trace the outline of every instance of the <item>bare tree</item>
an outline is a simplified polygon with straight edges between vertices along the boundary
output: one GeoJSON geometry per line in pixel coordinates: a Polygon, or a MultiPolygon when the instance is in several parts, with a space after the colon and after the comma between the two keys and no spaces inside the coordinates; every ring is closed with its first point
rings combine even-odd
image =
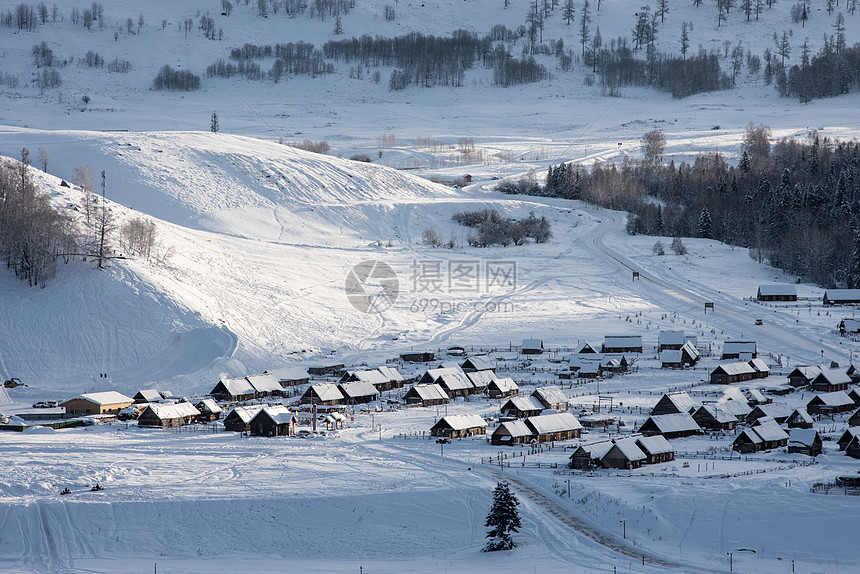
{"type": "Polygon", "coordinates": [[[653,129],[643,135],[640,141],[646,161],[657,162],[662,161],[662,155],[666,146],[666,139],[662,130],[658,129],[653,129]]]}
{"type": "Polygon", "coordinates": [[[756,126],[751,121],[747,126],[743,141],[742,148],[753,160],[766,158],[769,154],[770,150],[770,141],[772,132],[769,126],[761,124],[756,126]]]}
{"type": "Polygon", "coordinates": [[[53,158],[49,155],[47,147],[40,146],[39,149],[38,161],[42,166],[42,170],[47,173],[49,163],[53,158]]]}

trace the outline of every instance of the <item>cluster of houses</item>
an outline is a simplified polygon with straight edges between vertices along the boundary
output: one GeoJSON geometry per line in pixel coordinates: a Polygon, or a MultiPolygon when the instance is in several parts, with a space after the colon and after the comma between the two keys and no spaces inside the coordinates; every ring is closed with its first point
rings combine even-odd
{"type": "MultiPolygon", "coordinates": [[[[790,302],[797,301],[798,297],[795,285],[785,284],[760,285],[757,294],[757,300],[765,302],[772,302],[777,301],[790,302]]],[[[855,305],[860,304],[860,289],[830,289],[824,292],[822,300],[823,305],[827,306],[844,305],[855,305]]]]}

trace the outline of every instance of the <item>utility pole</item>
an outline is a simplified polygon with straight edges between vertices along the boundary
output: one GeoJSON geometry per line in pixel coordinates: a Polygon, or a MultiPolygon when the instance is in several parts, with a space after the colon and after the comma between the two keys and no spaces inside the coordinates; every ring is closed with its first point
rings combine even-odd
{"type": "Polygon", "coordinates": [[[100,269],[104,269],[104,263],[105,255],[104,250],[105,244],[106,222],[106,204],[105,200],[106,180],[106,173],[103,169],[101,173],[102,179],[102,191],[103,195],[102,206],[102,215],[100,229],[99,251],[98,260],[98,266],[100,269]]]}

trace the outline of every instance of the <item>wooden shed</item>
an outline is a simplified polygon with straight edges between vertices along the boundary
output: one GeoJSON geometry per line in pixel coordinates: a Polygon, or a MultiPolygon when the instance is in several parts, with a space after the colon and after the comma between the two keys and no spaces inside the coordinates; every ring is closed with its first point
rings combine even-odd
{"type": "Polygon", "coordinates": [[[377,400],[379,396],[379,392],[374,384],[364,381],[352,381],[350,382],[341,382],[337,387],[343,396],[345,404],[362,404],[377,400]]]}
{"type": "Polygon", "coordinates": [[[710,384],[730,384],[752,380],[756,377],[756,371],[749,363],[741,361],[742,362],[729,363],[718,365],[710,374],[710,384]]]}
{"type": "Polygon", "coordinates": [[[822,369],[811,381],[811,388],[815,391],[829,393],[839,391],[845,391],[851,383],[851,378],[844,370],[838,369],[822,369]]]}
{"type": "Polygon", "coordinates": [[[542,339],[522,339],[521,352],[524,354],[542,354],[544,351],[544,345],[542,339]]]}
{"type": "Polygon", "coordinates": [[[246,432],[250,431],[250,422],[264,407],[264,405],[249,405],[245,406],[237,406],[232,408],[224,418],[224,424],[225,430],[235,432],[246,432]]]}
{"type": "Polygon", "coordinates": [[[804,408],[798,408],[793,411],[786,421],[787,426],[791,429],[795,428],[806,429],[811,429],[813,426],[813,419],[804,408]]]}
{"type": "Polygon", "coordinates": [[[218,420],[222,414],[223,410],[214,399],[204,399],[195,403],[195,406],[200,413],[197,418],[197,422],[210,422],[218,420]]]}
{"type": "Polygon", "coordinates": [[[602,348],[602,352],[607,353],[643,353],[643,345],[641,335],[608,335],[604,337],[604,342],[602,348]]]}
{"type": "Polygon", "coordinates": [[[674,460],[674,449],[663,435],[654,435],[649,437],[642,436],[634,437],[636,444],[639,448],[646,456],[645,464],[658,464],[674,460]]]}
{"type": "Polygon", "coordinates": [[[282,388],[286,388],[293,387],[309,383],[310,374],[304,368],[297,366],[290,366],[276,369],[269,371],[276,379],[282,388]]]}
{"type": "Polygon", "coordinates": [[[722,360],[731,359],[735,359],[743,361],[747,361],[757,357],[757,349],[755,341],[726,341],[723,346],[723,350],[721,358],[722,360]]]}
{"type": "Polygon", "coordinates": [[[683,413],[692,414],[699,405],[684,391],[665,393],[651,410],[650,415],[657,415],[683,413]]]}
{"type": "Polygon", "coordinates": [[[730,412],[722,408],[720,404],[707,404],[702,406],[693,413],[692,417],[701,428],[709,430],[731,430],[735,428],[738,422],[737,417],[730,412]]]}
{"type": "Polygon", "coordinates": [[[584,470],[590,470],[601,466],[601,460],[605,455],[614,445],[611,441],[605,440],[594,443],[580,445],[573,453],[570,457],[570,467],[575,469],[584,470]]]}
{"type": "Polygon", "coordinates": [[[612,446],[605,455],[601,458],[601,463],[605,468],[626,469],[634,469],[639,468],[647,461],[647,455],[639,448],[634,437],[625,437],[627,438],[613,439],[612,446]]]}
{"type": "Polygon", "coordinates": [[[539,415],[545,408],[543,404],[536,398],[532,396],[524,397],[513,397],[504,403],[500,409],[504,416],[508,417],[523,418],[539,415]]]}
{"type": "Polygon", "coordinates": [[[453,438],[460,438],[486,434],[486,421],[480,416],[476,414],[468,415],[450,415],[443,417],[432,426],[430,432],[431,436],[453,438]]]}
{"type": "Polygon", "coordinates": [[[467,373],[475,371],[494,370],[495,366],[489,356],[485,355],[480,355],[478,356],[472,357],[465,359],[461,365],[462,370],[467,373]]]}
{"type": "Polygon", "coordinates": [[[490,398],[505,398],[517,396],[519,392],[519,388],[512,378],[507,377],[503,378],[495,378],[487,384],[485,391],[490,398]]]}
{"type": "Polygon", "coordinates": [[[825,393],[814,396],[807,404],[806,410],[810,414],[829,414],[845,412],[854,410],[855,404],[844,390],[835,392],[825,393]]]}
{"type": "Polygon", "coordinates": [[[134,404],[154,403],[162,401],[163,397],[160,392],[154,389],[144,389],[146,390],[141,390],[136,393],[133,398],[134,400],[134,404]]]}
{"type": "Polygon", "coordinates": [[[814,457],[823,453],[823,442],[818,432],[813,429],[797,428],[792,428],[789,434],[788,447],[788,453],[799,453],[814,457]]]}

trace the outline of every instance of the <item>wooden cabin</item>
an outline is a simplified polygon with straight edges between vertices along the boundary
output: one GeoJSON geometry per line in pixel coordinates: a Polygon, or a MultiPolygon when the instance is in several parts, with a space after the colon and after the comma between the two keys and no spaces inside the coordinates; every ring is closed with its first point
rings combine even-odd
{"type": "Polygon", "coordinates": [[[507,445],[528,444],[535,438],[533,430],[526,424],[524,420],[517,420],[515,421],[509,421],[501,423],[491,434],[491,444],[496,446],[503,445],[507,445]]]}
{"type": "Polygon", "coordinates": [[[264,408],[264,405],[248,405],[246,406],[237,406],[232,408],[224,418],[224,424],[225,430],[235,432],[250,432],[250,421],[264,408]]]}
{"type": "Polygon", "coordinates": [[[855,404],[844,390],[835,392],[825,393],[814,396],[807,404],[806,410],[810,414],[831,414],[845,412],[854,410],[855,404]]]}
{"type": "Polygon", "coordinates": [[[841,305],[849,305],[860,304],[860,289],[830,289],[824,292],[823,303],[826,306],[841,305]]]}
{"type": "Polygon", "coordinates": [[[407,405],[433,406],[448,403],[450,399],[443,389],[438,384],[416,384],[408,390],[404,396],[404,399],[407,405]]]}
{"type": "Polygon", "coordinates": [[[703,431],[689,413],[679,413],[675,414],[651,415],[636,431],[646,436],[662,435],[667,439],[679,438],[701,433],[703,431]]]}
{"type": "Polygon", "coordinates": [[[817,366],[799,366],[792,370],[787,376],[789,384],[793,387],[801,387],[811,385],[812,380],[821,373],[821,367],[817,366]]]}
{"type": "Polygon", "coordinates": [[[204,399],[195,403],[195,407],[200,413],[197,418],[197,422],[210,422],[218,420],[222,414],[223,410],[214,399],[204,399]]]}
{"type": "Polygon", "coordinates": [[[171,427],[176,427],[193,423],[201,413],[192,403],[186,402],[178,403],[150,403],[141,413],[138,418],[138,426],[171,427]]]}
{"type": "Polygon", "coordinates": [[[674,460],[674,449],[663,435],[654,435],[649,437],[641,436],[630,438],[635,438],[635,443],[646,456],[645,464],[658,464],[674,460]]]}
{"type": "Polygon", "coordinates": [[[471,357],[464,360],[462,364],[460,365],[463,371],[467,373],[477,371],[483,371],[487,370],[491,371],[495,369],[495,366],[489,356],[485,355],[481,355],[479,356],[471,357]]]}
{"type": "Polygon", "coordinates": [[[570,413],[560,413],[534,416],[526,418],[524,422],[533,432],[534,437],[538,443],[567,440],[580,437],[582,428],[580,422],[570,413]]]}
{"type": "Polygon", "coordinates": [[[460,438],[486,434],[486,421],[480,416],[476,414],[471,414],[467,415],[450,415],[443,417],[432,426],[430,430],[431,436],[453,438],[460,438]]]}
{"type": "Polygon", "coordinates": [[[485,391],[490,398],[505,398],[517,396],[519,392],[519,388],[512,378],[507,377],[503,378],[494,378],[486,387],[485,391]]]}
{"type": "Polygon", "coordinates": [[[144,389],[146,390],[141,390],[136,393],[133,398],[135,404],[157,403],[162,401],[163,397],[160,392],[154,389],[144,389]]]}
{"type": "Polygon", "coordinates": [[[601,459],[602,466],[606,468],[623,469],[633,469],[640,468],[647,460],[647,456],[638,446],[634,437],[628,437],[611,440],[612,446],[601,459]]]}
{"type": "Polygon", "coordinates": [[[542,339],[522,339],[521,352],[523,354],[542,354],[544,351],[544,345],[542,339]]]}
{"type": "Polygon", "coordinates": [[[300,397],[299,404],[311,404],[323,406],[331,406],[343,404],[344,400],[344,396],[336,384],[332,383],[317,383],[309,386],[305,393],[300,397]]]}
{"type": "Polygon", "coordinates": [[[851,380],[850,376],[843,370],[839,369],[823,369],[813,379],[810,384],[813,391],[829,393],[847,390],[851,380]]]}
{"type": "Polygon", "coordinates": [[[738,422],[737,417],[730,412],[722,408],[720,404],[707,404],[702,406],[693,413],[692,417],[701,428],[709,430],[720,430],[724,431],[733,430],[736,426],[738,422]]]}
{"type": "Polygon", "coordinates": [[[278,405],[264,407],[254,416],[250,422],[249,429],[251,435],[267,437],[286,436],[296,436],[298,421],[294,414],[285,406],[278,405]]]}
{"type": "Polygon", "coordinates": [[[749,363],[741,361],[742,362],[729,363],[718,365],[710,374],[710,383],[723,385],[730,384],[752,380],[756,377],[756,371],[749,363]]]}
{"type": "Polygon", "coordinates": [[[783,284],[772,284],[770,285],[762,285],[758,288],[757,297],[758,300],[767,302],[778,301],[797,301],[797,293],[795,285],[783,284]]]}
{"type": "Polygon", "coordinates": [[[518,396],[511,398],[503,404],[500,410],[505,417],[524,418],[539,415],[545,408],[543,404],[536,397],[532,396],[524,397],[518,396]]]}
{"type": "Polygon", "coordinates": [[[336,386],[344,398],[344,404],[363,404],[377,400],[379,396],[379,392],[374,384],[364,381],[352,381],[350,382],[342,382],[336,386]]]}
{"type": "Polygon", "coordinates": [[[805,409],[799,408],[793,411],[786,421],[788,428],[792,429],[796,428],[805,429],[809,429],[813,428],[813,419],[805,409]]]}
{"type": "Polygon", "coordinates": [[[236,378],[221,379],[209,393],[211,395],[218,400],[230,402],[239,402],[249,400],[256,397],[256,390],[252,384],[244,377],[234,377],[236,378]]]}
{"type": "Polygon", "coordinates": [[[747,361],[757,357],[757,352],[756,343],[753,341],[726,341],[723,346],[723,350],[721,360],[734,359],[742,361],[747,361]]]}
{"type": "Polygon", "coordinates": [[[304,368],[297,366],[291,366],[274,369],[269,372],[278,382],[282,388],[288,388],[306,384],[309,382],[310,375],[304,368]]]}
{"type": "Polygon", "coordinates": [[[537,387],[530,396],[538,399],[545,409],[552,409],[560,411],[567,411],[569,405],[568,398],[560,388],[556,386],[537,387]]]}
{"type": "Polygon", "coordinates": [[[602,348],[602,352],[607,353],[643,353],[643,345],[641,335],[610,335],[604,337],[604,342],[602,348]]]}
{"type": "Polygon", "coordinates": [[[823,454],[823,442],[818,432],[813,429],[797,428],[790,429],[788,444],[788,453],[799,453],[814,457],[823,454]]]}
{"type": "Polygon", "coordinates": [[[732,449],[742,453],[750,453],[779,448],[787,445],[789,436],[773,419],[768,421],[745,430],[740,433],[733,443],[732,449]]]}
{"type": "Polygon", "coordinates": [[[752,423],[761,418],[771,418],[779,424],[784,423],[791,414],[793,410],[783,404],[776,404],[772,403],[770,404],[756,405],[745,418],[746,423],[752,423]]]}
{"type": "Polygon", "coordinates": [[[652,409],[650,415],[657,415],[683,413],[692,414],[699,405],[684,391],[665,393],[652,409]]]}

